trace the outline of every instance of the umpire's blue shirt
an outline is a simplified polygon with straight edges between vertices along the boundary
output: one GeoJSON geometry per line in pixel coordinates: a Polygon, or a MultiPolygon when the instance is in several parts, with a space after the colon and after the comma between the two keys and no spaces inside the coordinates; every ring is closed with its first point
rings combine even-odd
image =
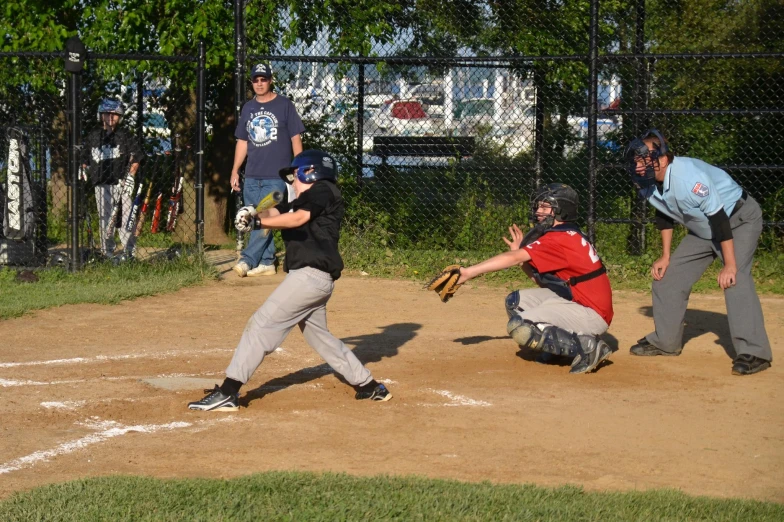
{"type": "Polygon", "coordinates": [[[729,216],[743,193],[742,188],[724,171],[698,159],[683,157],[675,157],[666,170],[661,192],[654,186],[649,188],[642,193],[643,197],[658,210],[685,226],[690,232],[704,239],[712,239],[712,233],[708,218],[724,207],[725,213],[729,216]]]}

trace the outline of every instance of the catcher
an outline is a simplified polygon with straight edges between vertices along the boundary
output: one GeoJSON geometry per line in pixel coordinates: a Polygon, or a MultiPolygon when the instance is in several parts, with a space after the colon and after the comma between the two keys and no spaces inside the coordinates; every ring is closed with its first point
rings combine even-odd
{"type": "Polygon", "coordinates": [[[506,297],[505,305],[508,316],[507,331],[518,345],[540,352],[536,362],[550,363],[555,355],[572,359],[570,372],[575,374],[593,372],[613,351],[599,336],[609,328],[613,315],[611,286],[603,263],[586,237],[574,223],[578,215],[578,194],[566,184],[555,183],[544,186],[534,194],[532,208],[536,225],[524,237],[517,224],[510,227],[511,239],[503,238],[511,250],[469,267],[448,266],[429,283],[427,288],[436,291],[444,302],[448,301],[463,283],[478,276],[519,265],[541,288],[514,291],[506,297]]]}

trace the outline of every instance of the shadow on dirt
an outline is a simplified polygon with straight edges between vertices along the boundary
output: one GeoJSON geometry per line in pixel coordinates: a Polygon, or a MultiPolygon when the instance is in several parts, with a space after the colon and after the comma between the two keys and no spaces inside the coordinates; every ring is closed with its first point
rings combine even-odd
{"type": "MultiPolygon", "coordinates": [[[[399,349],[408,342],[416,337],[416,332],[423,326],[415,323],[400,323],[382,327],[379,333],[343,338],[342,342],[350,346],[354,345],[353,352],[363,364],[379,362],[383,359],[398,355],[399,349]]],[[[268,394],[285,389],[292,385],[303,384],[334,372],[328,364],[324,363],[319,365],[305,368],[281,377],[275,378],[255,389],[248,391],[240,400],[241,405],[246,406],[252,401],[263,397],[268,394]]],[[[340,381],[348,385],[341,375],[334,374],[340,381]]]]}
{"type": "Polygon", "coordinates": [[[463,345],[473,345],[482,343],[487,341],[498,340],[511,340],[509,336],[505,335],[506,336],[473,336],[454,339],[453,342],[462,344],[463,345]]]}
{"type": "MultiPolygon", "coordinates": [[[[733,345],[726,314],[702,310],[697,310],[687,309],[684,319],[683,347],[686,348],[689,341],[709,332],[715,334],[718,338],[715,343],[721,346],[727,355],[734,360],[736,355],[733,345]]],[[[639,309],[640,312],[649,317],[653,317],[652,306],[644,306],[639,309]]],[[[642,337],[648,332],[641,332],[640,337],[642,337]]]]}

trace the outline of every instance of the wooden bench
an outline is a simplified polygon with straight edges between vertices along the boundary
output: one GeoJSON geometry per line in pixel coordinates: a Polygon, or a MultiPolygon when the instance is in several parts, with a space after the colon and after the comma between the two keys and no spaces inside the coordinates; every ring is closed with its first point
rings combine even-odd
{"type": "Polygon", "coordinates": [[[472,156],[475,149],[475,137],[425,136],[374,136],[373,141],[373,150],[372,154],[381,158],[384,165],[388,157],[455,157],[459,159],[472,156]]]}

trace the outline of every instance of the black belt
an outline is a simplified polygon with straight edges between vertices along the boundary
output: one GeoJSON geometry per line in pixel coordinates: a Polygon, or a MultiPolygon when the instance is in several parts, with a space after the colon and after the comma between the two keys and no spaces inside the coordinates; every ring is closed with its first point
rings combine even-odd
{"type": "Polygon", "coordinates": [[[747,193],[744,189],[741,196],[737,201],[730,216],[730,217],[736,214],[742,207],[746,201],[747,197],[747,193]]]}

